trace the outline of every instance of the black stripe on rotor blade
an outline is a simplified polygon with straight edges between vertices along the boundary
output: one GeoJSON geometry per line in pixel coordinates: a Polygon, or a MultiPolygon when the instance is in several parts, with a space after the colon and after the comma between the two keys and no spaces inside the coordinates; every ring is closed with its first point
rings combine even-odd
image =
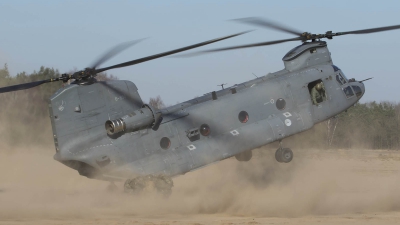
{"type": "Polygon", "coordinates": [[[221,48],[208,50],[197,52],[185,54],[183,54],[175,56],[176,57],[190,57],[199,55],[207,53],[211,53],[215,52],[231,50],[245,48],[249,48],[254,47],[272,45],[286,42],[293,41],[303,40],[299,37],[295,37],[297,38],[285,39],[273,41],[256,43],[252,44],[236,46],[221,48]]]}
{"type": "Polygon", "coordinates": [[[50,79],[49,80],[45,80],[32,82],[28,83],[21,84],[9,86],[0,88],[0,93],[4,93],[9,92],[21,90],[32,88],[45,83],[51,82],[54,80],[50,79]]]}
{"type": "Polygon", "coordinates": [[[134,60],[119,64],[104,68],[98,69],[94,72],[99,73],[110,69],[119,68],[133,65],[141,63],[155,59],[177,53],[206,45],[216,42],[220,41],[234,37],[250,32],[251,31],[247,31],[239,33],[214,39],[196,44],[181,48],[150,56],[134,60]]]}
{"type": "Polygon", "coordinates": [[[96,68],[106,61],[123,51],[147,38],[143,38],[141,39],[140,39],[123,43],[120,44],[110,49],[106,52],[93,63],[92,64],[90,67],[95,69],[96,68]]]}
{"type": "Polygon", "coordinates": [[[270,28],[288,33],[293,34],[297,36],[300,36],[303,32],[298,31],[295,29],[284,26],[272,21],[260,18],[254,17],[249,17],[247,18],[236,19],[232,20],[232,21],[250,24],[259,26],[265,28],[270,28]]]}
{"type": "Polygon", "coordinates": [[[381,32],[391,30],[400,29],[400,25],[393,25],[395,26],[390,26],[382,27],[367,29],[359,30],[344,32],[340,32],[339,31],[340,35],[351,34],[366,34],[370,33],[381,32]]]}

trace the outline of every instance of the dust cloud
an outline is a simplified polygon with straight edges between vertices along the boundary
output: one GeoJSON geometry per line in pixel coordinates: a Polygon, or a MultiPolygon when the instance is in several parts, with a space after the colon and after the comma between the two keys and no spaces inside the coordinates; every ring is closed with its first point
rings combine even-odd
{"type": "Polygon", "coordinates": [[[400,153],[395,151],[345,150],[328,151],[310,150],[295,150],[295,159],[289,164],[277,163],[274,158],[274,150],[263,148],[255,150],[252,159],[248,162],[239,162],[232,158],[211,165],[205,168],[174,178],[173,194],[168,198],[152,193],[146,193],[140,196],[125,195],[122,189],[123,183],[117,183],[119,190],[115,192],[107,191],[108,183],[81,177],[76,171],[72,170],[52,159],[53,151],[32,147],[13,151],[0,151],[0,220],[7,221],[55,219],[115,218],[128,217],[157,217],[164,218],[170,215],[180,215],[219,214],[242,217],[250,216],[269,217],[299,217],[313,215],[330,215],[354,213],[383,212],[400,210],[400,194],[397,190],[400,184],[399,174],[400,168],[400,153]]]}

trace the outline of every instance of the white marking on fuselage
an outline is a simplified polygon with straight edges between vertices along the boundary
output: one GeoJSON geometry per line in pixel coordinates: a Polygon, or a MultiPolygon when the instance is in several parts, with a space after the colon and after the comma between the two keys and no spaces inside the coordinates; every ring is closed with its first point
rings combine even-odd
{"type": "Polygon", "coordinates": [[[240,135],[238,134],[240,133],[236,130],[233,130],[229,132],[234,136],[240,135]]]}
{"type": "Polygon", "coordinates": [[[191,151],[196,149],[197,148],[193,145],[188,145],[187,148],[191,151]]]}
{"type": "Polygon", "coordinates": [[[291,117],[292,116],[289,112],[286,112],[282,114],[287,118],[287,117],[291,117]]]}
{"type": "Polygon", "coordinates": [[[286,127],[287,126],[291,126],[292,123],[290,119],[286,119],[285,122],[286,127]]]}
{"type": "Polygon", "coordinates": [[[62,99],[61,103],[62,104],[58,107],[59,111],[63,111],[64,109],[64,103],[65,103],[62,99]]]}

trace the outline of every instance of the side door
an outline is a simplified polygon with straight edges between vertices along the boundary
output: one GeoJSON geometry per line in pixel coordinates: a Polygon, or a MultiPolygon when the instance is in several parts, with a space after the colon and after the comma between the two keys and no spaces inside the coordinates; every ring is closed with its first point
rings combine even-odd
{"type": "Polygon", "coordinates": [[[318,79],[318,80],[311,82],[308,84],[308,88],[310,92],[310,97],[312,105],[313,119],[315,123],[328,119],[331,113],[330,114],[331,109],[331,105],[330,103],[332,102],[331,95],[330,95],[332,91],[332,81],[328,79],[318,79]],[[322,83],[323,95],[326,95],[325,96],[322,101],[317,103],[317,104],[313,102],[312,90],[318,83],[322,83]]]}

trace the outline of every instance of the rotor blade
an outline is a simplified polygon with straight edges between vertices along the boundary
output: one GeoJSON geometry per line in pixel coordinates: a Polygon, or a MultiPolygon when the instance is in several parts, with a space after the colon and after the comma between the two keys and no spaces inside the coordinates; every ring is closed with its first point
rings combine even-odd
{"type": "Polygon", "coordinates": [[[4,93],[14,91],[22,90],[32,88],[42,84],[50,82],[57,81],[60,79],[58,78],[54,79],[50,79],[38,81],[27,83],[15,85],[4,87],[0,88],[0,93],[4,93]]]}
{"type": "Polygon", "coordinates": [[[231,21],[235,21],[260,26],[264,28],[270,28],[288,33],[293,34],[297,36],[299,36],[304,32],[297,31],[297,30],[292,28],[286,27],[277,23],[265,19],[254,17],[249,17],[247,18],[235,19],[231,21]]]}
{"type": "Polygon", "coordinates": [[[400,25],[393,25],[395,26],[390,26],[382,27],[367,29],[359,30],[344,32],[339,32],[340,35],[351,34],[366,34],[370,33],[381,32],[391,30],[400,29],[400,25]]]}
{"type": "Polygon", "coordinates": [[[99,73],[110,69],[119,68],[133,65],[141,63],[155,59],[173,54],[188,50],[206,45],[223,40],[227,39],[244,34],[249,32],[251,31],[247,31],[223,37],[222,37],[192,45],[185,47],[173,50],[142,58],[134,60],[119,64],[108,67],[95,70],[95,73],[99,73]]]}
{"type": "Polygon", "coordinates": [[[221,48],[208,50],[191,53],[179,55],[175,56],[178,57],[190,57],[199,55],[203,54],[208,53],[223,51],[238,49],[244,48],[248,48],[260,46],[272,45],[281,43],[285,42],[303,40],[299,37],[294,38],[286,39],[285,39],[273,41],[256,43],[252,44],[236,46],[221,48]]]}
{"type": "Polygon", "coordinates": [[[89,67],[94,69],[96,68],[106,61],[123,51],[147,38],[144,38],[140,39],[122,43],[110,49],[106,52],[93,63],[91,63],[93,64],[89,67]]]}

